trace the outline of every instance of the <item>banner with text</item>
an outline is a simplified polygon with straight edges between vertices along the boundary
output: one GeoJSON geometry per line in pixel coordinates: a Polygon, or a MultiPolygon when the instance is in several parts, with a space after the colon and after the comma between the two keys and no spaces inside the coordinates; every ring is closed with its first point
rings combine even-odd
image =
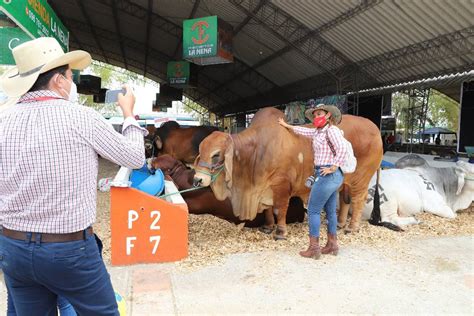
{"type": "Polygon", "coordinates": [[[27,41],[31,40],[30,36],[26,34],[23,30],[17,27],[0,27],[0,64],[5,65],[15,65],[15,61],[12,54],[11,50],[20,44],[27,41]]]}
{"type": "Polygon", "coordinates": [[[177,61],[175,62],[168,62],[167,67],[167,77],[169,85],[173,87],[187,87],[189,83],[190,73],[190,63],[186,61],[177,61]]]}
{"type": "Polygon", "coordinates": [[[232,40],[233,36],[233,31],[232,26],[217,18],[217,16],[211,16],[183,21],[183,58],[199,65],[203,65],[225,63],[233,62],[232,40]]]}
{"type": "Polygon", "coordinates": [[[65,52],[69,51],[69,32],[62,23],[49,5],[46,0],[16,0],[14,1],[0,1],[0,10],[2,11],[28,34],[33,38],[46,37],[53,37],[57,39],[65,52]]]}

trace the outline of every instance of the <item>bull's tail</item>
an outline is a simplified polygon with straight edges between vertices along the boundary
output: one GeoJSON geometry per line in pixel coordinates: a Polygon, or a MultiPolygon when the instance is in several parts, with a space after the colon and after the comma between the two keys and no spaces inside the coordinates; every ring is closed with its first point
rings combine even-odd
{"type": "Polygon", "coordinates": [[[379,189],[380,167],[377,171],[376,178],[376,182],[374,195],[373,200],[373,208],[369,222],[371,225],[382,226],[390,229],[396,231],[402,231],[404,230],[400,227],[392,223],[388,222],[381,222],[380,198],[379,191],[379,190],[379,189]]]}

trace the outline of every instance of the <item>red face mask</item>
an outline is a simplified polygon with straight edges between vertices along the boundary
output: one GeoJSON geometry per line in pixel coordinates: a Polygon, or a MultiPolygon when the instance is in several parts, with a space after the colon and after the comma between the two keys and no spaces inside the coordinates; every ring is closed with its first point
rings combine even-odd
{"type": "Polygon", "coordinates": [[[313,123],[313,124],[316,128],[320,128],[325,126],[327,122],[326,116],[322,116],[314,118],[313,123]]]}

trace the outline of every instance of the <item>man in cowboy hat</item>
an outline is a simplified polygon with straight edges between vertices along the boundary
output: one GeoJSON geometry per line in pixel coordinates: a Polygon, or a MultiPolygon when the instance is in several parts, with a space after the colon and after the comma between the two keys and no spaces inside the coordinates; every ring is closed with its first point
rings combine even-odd
{"type": "Polygon", "coordinates": [[[101,115],[92,109],[77,104],[77,90],[72,78],[71,69],[83,69],[91,63],[91,56],[85,51],[63,52],[58,42],[53,38],[38,38],[15,47],[12,51],[16,66],[0,77],[0,89],[11,98],[19,98],[18,103],[0,113],[0,222],[4,230],[0,238],[0,258],[6,284],[11,294],[18,314],[56,315],[58,295],[66,298],[80,315],[118,315],[116,300],[110,279],[99,253],[92,227],[96,217],[96,184],[99,155],[117,164],[131,168],[140,168],[145,162],[143,137],[147,132],[138,125],[133,116],[135,98],[128,87],[125,95],[120,94],[118,103],[122,110],[124,119],[122,135],[116,132],[101,115]]]}

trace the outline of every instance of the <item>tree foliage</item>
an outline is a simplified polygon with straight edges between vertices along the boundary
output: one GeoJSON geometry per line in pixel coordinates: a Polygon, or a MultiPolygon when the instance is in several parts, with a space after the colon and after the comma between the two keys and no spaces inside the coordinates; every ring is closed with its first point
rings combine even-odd
{"type": "MultiPolygon", "coordinates": [[[[428,101],[428,108],[426,120],[427,125],[440,127],[444,127],[451,130],[456,131],[458,127],[459,113],[459,104],[447,96],[434,89],[431,89],[428,101]]],[[[397,92],[392,95],[392,113],[397,122],[397,126],[405,126],[405,118],[404,114],[409,106],[409,96],[404,93],[397,92]]]]}

